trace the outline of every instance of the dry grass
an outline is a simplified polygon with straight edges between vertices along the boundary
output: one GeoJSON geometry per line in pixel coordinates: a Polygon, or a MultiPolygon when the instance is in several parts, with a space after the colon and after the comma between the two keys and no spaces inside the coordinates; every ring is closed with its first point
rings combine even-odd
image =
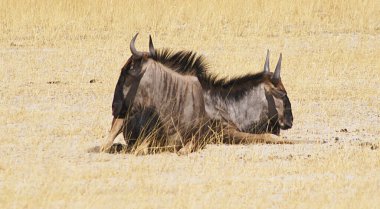
{"type": "Polygon", "coordinates": [[[270,208],[375,208],[380,206],[380,150],[376,146],[380,139],[380,76],[380,1],[304,1],[300,0],[288,1],[185,1],[95,1],[1,0],[0,5],[0,180],[0,208],[270,208]],[[328,145],[278,145],[208,146],[202,151],[181,157],[168,153],[146,156],[98,154],[88,154],[85,150],[103,141],[111,122],[111,101],[119,70],[129,56],[128,44],[135,31],[141,31],[137,47],[147,50],[148,34],[153,34],[156,48],[192,49],[205,55],[215,71],[223,75],[233,75],[262,70],[267,47],[272,51],[272,70],[280,52],[283,52],[283,80],[292,102],[295,119],[293,129],[281,133],[286,138],[311,140],[328,139],[328,145]]]}

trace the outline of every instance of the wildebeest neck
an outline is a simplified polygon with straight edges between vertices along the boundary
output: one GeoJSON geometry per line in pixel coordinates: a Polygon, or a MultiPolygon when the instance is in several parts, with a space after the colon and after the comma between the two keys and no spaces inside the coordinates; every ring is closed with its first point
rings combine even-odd
{"type": "Polygon", "coordinates": [[[201,123],[203,118],[205,117],[204,102],[202,94],[202,88],[196,76],[185,76],[170,70],[165,66],[153,60],[149,60],[144,67],[146,71],[140,83],[140,87],[138,88],[134,104],[155,107],[157,112],[159,113],[163,121],[171,121],[172,125],[170,125],[172,131],[178,128],[186,130],[198,123],[201,123]]]}

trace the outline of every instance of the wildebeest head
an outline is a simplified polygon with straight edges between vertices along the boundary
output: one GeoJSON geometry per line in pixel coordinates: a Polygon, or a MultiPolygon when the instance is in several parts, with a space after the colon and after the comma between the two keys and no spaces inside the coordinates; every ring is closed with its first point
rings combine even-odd
{"type": "MultiPolygon", "coordinates": [[[[268,49],[266,60],[264,67],[264,71],[267,75],[266,74],[267,79],[265,84],[266,95],[268,102],[269,112],[272,118],[273,125],[277,126],[278,124],[281,129],[285,130],[291,128],[293,123],[293,117],[291,108],[291,104],[284,86],[281,80],[280,71],[281,73],[281,69],[282,53],[280,56],[274,72],[274,73],[270,72],[269,63],[269,51],[268,49]]],[[[279,130],[278,131],[279,134],[279,130]]]]}
{"type": "Polygon", "coordinates": [[[136,94],[139,83],[141,79],[145,72],[143,65],[148,59],[155,56],[155,52],[151,37],[149,41],[149,52],[141,52],[136,50],[135,45],[135,41],[137,37],[138,33],[133,37],[130,43],[130,49],[132,56],[128,60],[121,70],[119,78],[115,88],[114,96],[112,104],[112,110],[114,118],[124,118],[127,112],[131,107],[131,101],[133,101],[136,94]]]}

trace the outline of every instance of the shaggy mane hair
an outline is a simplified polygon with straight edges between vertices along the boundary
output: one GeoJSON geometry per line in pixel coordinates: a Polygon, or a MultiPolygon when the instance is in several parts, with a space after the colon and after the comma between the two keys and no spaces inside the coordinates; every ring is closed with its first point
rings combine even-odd
{"type": "Polygon", "coordinates": [[[210,73],[208,70],[209,64],[205,60],[204,56],[198,55],[194,52],[190,51],[182,51],[174,52],[168,49],[163,49],[159,50],[156,50],[156,56],[152,58],[176,72],[185,75],[192,75],[196,76],[199,80],[201,84],[203,89],[210,90],[212,94],[224,97],[231,98],[238,100],[242,97],[251,89],[264,81],[266,74],[263,72],[230,78],[221,78],[216,74],[210,73]]]}

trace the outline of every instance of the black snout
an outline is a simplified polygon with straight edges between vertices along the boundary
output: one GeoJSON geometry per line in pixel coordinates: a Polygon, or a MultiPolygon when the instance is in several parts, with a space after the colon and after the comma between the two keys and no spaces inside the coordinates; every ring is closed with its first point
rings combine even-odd
{"type": "Polygon", "coordinates": [[[293,116],[291,112],[292,111],[286,111],[285,113],[285,117],[283,119],[280,123],[281,129],[286,130],[292,128],[293,122],[293,116]]]}
{"type": "Polygon", "coordinates": [[[284,118],[281,129],[286,130],[292,128],[293,122],[293,115],[291,109],[291,104],[288,97],[286,95],[283,100],[284,104],[284,118]]]}
{"type": "Polygon", "coordinates": [[[284,130],[286,130],[292,128],[292,122],[290,121],[285,121],[285,122],[281,128],[284,130]]]}

